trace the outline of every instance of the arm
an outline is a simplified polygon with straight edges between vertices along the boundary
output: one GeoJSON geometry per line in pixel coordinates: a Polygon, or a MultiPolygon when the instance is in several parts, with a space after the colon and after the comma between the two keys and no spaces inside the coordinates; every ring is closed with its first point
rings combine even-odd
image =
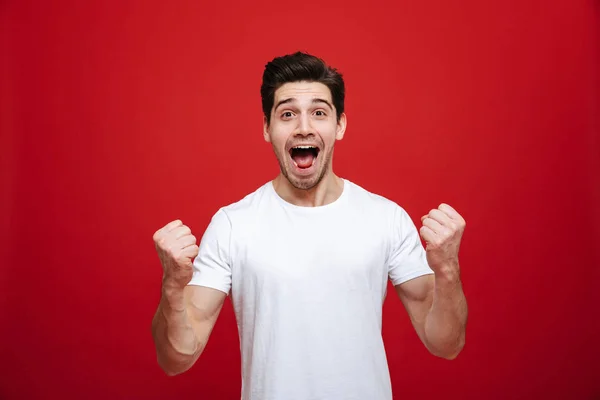
{"type": "Polygon", "coordinates": [[[420,237],[414,224],[406,212],[397,213],[394,223],[395,243],[390,263],[390,277],[420,339],[431,353],[442,358],[453,359],[460,353],[465,343],[465,332],[467,317],[467,304],[462,288],[458,256],[461,238],[466,224],[463,218],[451,207],[442,203],[438,208],[430,211],[428,215],[421,217],[423,225],[419,231],[420,237]],[[421,238],[426,242],[425,252],[421,242],[421,238]]]}
{"type": "Polygon", "coordinates": [[[152,331],[159,366],[170,376],[182,373],[190,369],[200,356],[206,345],[226,297],[226,293],[215,289],[201,286],[187,286],[183,289],[163,283],[162,297],[152,322],[152,331]]]}
{"type": "Polygon", "coordinates": [[[434,355],[451,360],[457,357],[465,343],[465,330],[468,313],[466,299],[463,292],[459,276],[446,276],[437,273],[419,277],[394,287],[404,306],[419,337],[428,350],[434,355]]]}
{"type": "Polygon", "coordinates": [[[160,301],[152,322],[152,335],[155,343],[158,365],[169,375],[181,374],[191,368],[200,356],[205,347],[229,291],[229,273],[222,259],[227,256],[219,251],[221,241],[228,242],[226,237],[220,239],[221,231],[227,232],[228,222],[219,213],[219,218],[213,218],[198,247],[190,229],[179,220],[173,221],[157,231],[154,235],[155,246],[163,268],[162,293],[160,301]]]}

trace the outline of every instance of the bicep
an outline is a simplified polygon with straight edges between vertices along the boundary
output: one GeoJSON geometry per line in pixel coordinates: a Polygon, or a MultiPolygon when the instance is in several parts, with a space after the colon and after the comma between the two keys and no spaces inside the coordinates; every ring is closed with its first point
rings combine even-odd
{"type": "Polygon", "coordinates": [[[409,316],[413,326],[421,340],[424,341],[425,335],[425,321],[433,302],[434,278],[434,274],[428,274],[410,280],[395,286],[396,291],[409,316]]]}
{"type": "Polygon", "coordinates": [[[184,294],[187,312],[196,335],[199,337],[203,344],[205,344],[212,331],[227,296],[226,292],[208,287],[196,285],[189,285],[184,288],[184,294]]]}

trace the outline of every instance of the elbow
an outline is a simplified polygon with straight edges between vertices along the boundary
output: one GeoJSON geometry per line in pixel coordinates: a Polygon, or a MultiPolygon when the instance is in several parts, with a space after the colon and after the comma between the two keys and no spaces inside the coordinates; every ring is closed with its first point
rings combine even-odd
{"type": "Polygon", "coordinates": [[[162,371],[164,372],[166,376],[171,377],[176,376],[180,374],[181,374],[181,372],[166,368],[165,368],[161,366],[162,371]]]}
{"type": "Polygon", "coordinates": [[[178,375],[182,372],[181,371],[174,368],[163,360],[161,358],[159,354],[157,358],[157,363],[159,367],[165,374],[166,375],[170,377],[178,375]]]}
{"type": "Polygon", "coordinates": [[[170,356],[166,354],[157,353],[157,363],[159,367],[167,376],[171,377],[183,374],[190,369],[194,365],[196,358],[185,357],[183,358],[170,356]]]}
{"type": "Polygon", "coordinates": [[[463,338],[456,347],[454,350],[446,354],[443,358],[447,360],[452,360],[456,359],[463,349],[465,344],[464,338],[463,338]]]}
{"type": "Polygon", "coordinates": [[[192,366],[183,366],[169,365],[165,363],[161,363],[158,359],[158,364],[161,369],[168,377],[172,377],[183,374],[183,373],[187,371],[192,366]]]}
{"type": "Polygon", "coordinates": [[[440,356],[442,358],[450,361],[456,359],[462,350],[462,349],[457,350],[457,351],[445,354],[440,356]]]}
{"type": "Polygon", "coordinates": [[[459,355],[462,351],[465,345],[465,341],[462,337],[459,342],[452,346],[448,346],[443,348],[429,348],[430,353],[437,357],[447,360],[455,360],[459,355]]]}
{"type": "Polygon", "coordinates": [[[171,377],[179,375],[183,373],[185,371],[178,371],[165,368],[162,368],[163,372],[169,377],[171,377]]]}

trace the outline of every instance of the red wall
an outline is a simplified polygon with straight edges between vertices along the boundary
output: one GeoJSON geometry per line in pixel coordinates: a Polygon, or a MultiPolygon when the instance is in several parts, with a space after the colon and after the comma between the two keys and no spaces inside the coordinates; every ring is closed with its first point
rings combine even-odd
{"type": "Polygon", "coordinates": [[[347,2],[269,2],[259,3],[118,1],[4,1],[0,7],[2,40],[0,100],[1,140],[0,399],[84,398],[89,399],[177,398],[240,399],[239,343],[231,306],[228,301],[201,361],[186,374],[168,379],[157,366],[149,326],[159,298],[161,271],[151,240],[154,230],[179,217],[200,236],[216,209],[239,199],[277,174],[277,164],[269,146],[263,142],[259,88],[263,66],[273,57],[301,49],[315,53],[341,69],[347,81],[348,130],[335,155],[336,173],[402,204],[415,220],[442,201],[455,206],[468,220],[460,258],[470,311],[466,348],[455,362],[434,359],[420,344],[397,297],[391,292],[384,307],[384,331],[395,394],[398,399],[591,399],[600,396],[599,348],[600,186],[598,1],[403,1],[392,4],[377,0],[352,6],[347,2]]]}

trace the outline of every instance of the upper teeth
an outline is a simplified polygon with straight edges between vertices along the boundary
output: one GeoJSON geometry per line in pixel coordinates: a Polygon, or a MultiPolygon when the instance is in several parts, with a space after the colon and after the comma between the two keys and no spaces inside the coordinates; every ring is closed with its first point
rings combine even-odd
{"type": "Polygon", "coordinates": [[[296,146],[293,148],[304,149],[308,149],[317,148],[314,146],[296,146]]]}

